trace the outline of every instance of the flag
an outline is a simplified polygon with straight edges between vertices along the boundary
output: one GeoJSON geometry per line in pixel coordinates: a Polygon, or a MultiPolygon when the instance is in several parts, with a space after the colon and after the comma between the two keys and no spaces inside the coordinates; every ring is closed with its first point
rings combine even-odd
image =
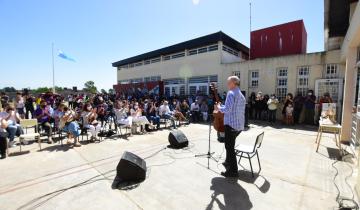
{"type": "Polygon", "coordinates": [[[58,50],[58,55],[59,57],[69,61],[71,61],[75,62],[75,59],[74,59],[67,55],[62,51],[60,50],[58,50]]]}

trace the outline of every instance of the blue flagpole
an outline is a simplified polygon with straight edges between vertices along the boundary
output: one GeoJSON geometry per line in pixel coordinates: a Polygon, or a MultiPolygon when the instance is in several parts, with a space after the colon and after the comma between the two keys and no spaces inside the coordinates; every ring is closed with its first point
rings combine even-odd
{"type": "Polygon", "coordinates": [[[52,43],[52,72],[53,86],[53,93],[55,93],[55,72],[54,57],[54,43],[52,43]]]}

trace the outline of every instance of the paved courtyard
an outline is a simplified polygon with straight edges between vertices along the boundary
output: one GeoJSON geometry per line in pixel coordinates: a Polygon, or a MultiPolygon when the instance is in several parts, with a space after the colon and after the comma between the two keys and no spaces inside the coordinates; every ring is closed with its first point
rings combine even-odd
{"type": "MultiPolygon", "coordinates": [[[[305,130],[296,127],[286,128],[251,125],[250,129],[240,134],[236,144],[242,143],[253,144],[256,134],[265,131],[264,142],[259,152],[262,165],[261,173],[252,178],[251,173],[241,170],[239,180],[221,178],[220,173],[223,169],[221,162],[210,161],[210,171],[207,167],[207,159],[193,157],[197,154],[207,152],[208,125],[192,125],[180,128],[190,140],[189,149],[175,150],[167,148],[169,129],[143,135],[135,135],[127,140],[117,138],[107,139],[99,143],[93,143],[77,148],[62,147],[58,144],[50,145],[43,143],[43,150],[39,151],[36,143],[22,147],[30,153],[10,157],[0,162],[0,210],[25,209],[65,209],[70,210],[91,209],[130,209],[163,210],[187,209],[191,210],[230,209],[246,210],[250,209],[263,210],[268,209],[315,210],[332,209],[337,205],[335,201],[337,192],[332,180],[336,172],[332,165],[337,151],[331,135],[325,135],[318,153],[315,152],[315,143],[316,133],[313,128],[305,130]],[[124,151],[130,151],[146,159],[148,168],[147,177],[143,183],[121,190],[110,188],[115,174],[114,170],[121,156],[124,151]]],[[[334,165],[341,172],[336,179],[343,196],[351,196],[351,191],[344,182],[344,178],[351,173],[351,167],[342,161],[334,165]]],[[[216,133],[212,132],[212,149],[217,159],[223,159],[225,154],[223,144],[216,142],[216,133]]],[[[245,158],[242,162],[245,168],[250,169],[245,158]]],[[[349,182],[354,184],[355,171],[349,182]]],[[[255,170],[257,170],[256,157],[253,161],[255,170]]],[[[12,148],[10,152],[17,152],[19,148],[12,148]]],[[[354,164],[349,164],[354,168],[354,164]]]]}

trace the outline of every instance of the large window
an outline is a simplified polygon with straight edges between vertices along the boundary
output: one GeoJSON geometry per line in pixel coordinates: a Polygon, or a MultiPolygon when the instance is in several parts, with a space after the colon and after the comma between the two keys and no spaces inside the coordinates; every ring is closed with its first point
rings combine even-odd
{"type": "Polygon", "coordinates": [[[276,93],[278,98],[281,100],[282,100],[286,97],[287,91],[288,73],[288,72],[287,68],[278,68],[277,71],[276,93]]]}
{"type": "Polygon", "coordinates": [[[250,87],[255,88],[257,88],[259,85],[259,71],[257,70],[253,70],[249,72],[250,74],[249,82],[250,86],[250,87]]]}
{"type": "Polygon", "coordinates": [[[239,56],[239,51],[238,51],[227,46],[223,45],[223,49],[222,47],[223,51],[225,51],[236,56],[239,56]]]}
{"type": "Polygon", "coordinates": [[[324,77],[327,79],[338,78],[338,64],[327,64],[325,68],[324,77]]]}
{"type": "Polygon", "coordinates": [[[302,67],[298,67],[297,76],[297,93],[301,93],[304,97],[305,96],[309,88],[309,81],[310,67],[308,66],[300,66],[302,67]]]}

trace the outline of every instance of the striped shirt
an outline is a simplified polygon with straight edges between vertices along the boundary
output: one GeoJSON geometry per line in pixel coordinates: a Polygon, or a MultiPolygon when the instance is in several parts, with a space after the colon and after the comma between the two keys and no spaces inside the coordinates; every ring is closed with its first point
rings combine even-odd
{"type": "Polygon", "coordinates": [[[238,131],[244,130],[244,124],[245,112],[246,100],[245,98],[238,87],[236,88],[228,91],[226,99],[225,104],[219,107],[220,111],[224,113],[224,125],[227,125],[238,131]]]}

